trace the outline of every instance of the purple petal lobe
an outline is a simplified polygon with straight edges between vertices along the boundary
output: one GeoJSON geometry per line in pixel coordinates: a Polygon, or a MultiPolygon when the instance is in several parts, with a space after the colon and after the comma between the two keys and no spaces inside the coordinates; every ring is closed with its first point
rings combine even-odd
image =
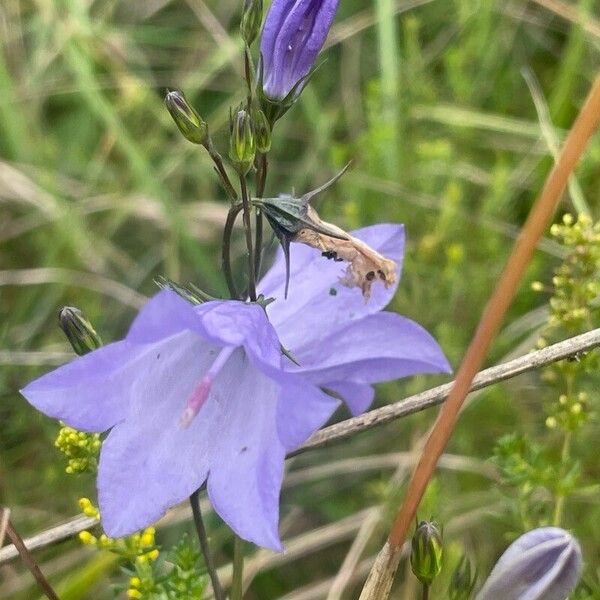
{"type": "Polygon", "coordinates": [[[366,411],[371,405],[373,401],[375,392],[371,385],[348,380],[346,381],[332,382],[327,383],[326,388],[335,392],[341,396],[348,407],[353,416],[359,415],[366,411]]]}
{"type": "Polygon", "coordinates": [[[325,424],[339,405],[339,401],[326,394],[322,391],[299,376],[288,373],[281,373],[276,378],[280,385],[281,390],[277,418],[277,429],[282,442],[288,451],[296,448],[303,444],[315,431],[325,424]]]}
{"type": "MultiPolygon", "coordinates": [[[[243,353],[238,351],[232,358],[227,377],[223,384],[218,420],[212,419],[211,427],[213,440],[208,488],[209,497],[218,514],[239,536],[258,545],[278,551],[282,549],[278,533],[279,498],[283,473],[285,450],[278,436],[276,423],[279,388],[272,380],[251,366],[243,353]]],[[[202,411],[197,419],[202,418],[202,411]]]]}
{"type": "Polygon", "coordinates": [[[450,372],[450,367],[443,353],[431,335],[415,322],[394,313],[382,312],[351,323],[345,328],[313,345],[305,345],[298,349],[293,349],[302,367],[290,367],[290,370],[301,372],[306,377],[320,386],[327,387],[329,383],[348,380],[363,383],[372,383],[396,379],[419,373],[439,373],[450,372]]]}
{"type": "MultiPolygon", "coordinates": [[[[322,340],[330,336],[349,323],[379,311],[389,303],[395,293],[397,284],[387,289],[382,285],[374,285],[371,299],[366,303],[359,291],[343,286],[339,281],[346,269],[342,264],[325,259],[318,251],[300,244],[291,244],[291,284],[289,297],[284,300],[285,274],[285,265],[282,252],[278,253],[275,263],[258,286],[258,292],[277,299],[267,309],[270,319],[278,333],[284,346],[294,352],[301,348],[320,344],[322,340]]],[[[403,225],[382,224],[364,228],[351,233],[397,264],[397,281],[399,280],[404,250],[404,229],[403,225]]]]}
{"type": "Polygon", "coordinates": [[[263,308],[258,305],[234,301],[216,301],[203,304],[195,308],[196,312],[200,317],[203,335],[216,343],[228,346],[244,346],[251,358],[279,368],[281,361],[280,344],[276,333],[263,308]]]}
{"type": "Polygon", "coordinates": [[[129,405],[129,396],[130,384],[136,376],[139,363],[149,351],[147,348],[136,346],[124,341],[108,345],[75,360],[35,380],[25,387],[21,392],[32,405],[47,415],[62,420],[70,426],[85,431],[101,432],[108,429],[124,418],[129,405]]]}
{"type": "Polygon", "coordinates": [[[126,338],[130,342],[138,344],[147,344],[171,336],[184,330],[194,330],[198,328],[199,321],[194,311],[194,307],[180,296],[169,289],[163,289],[146,303],[132,323],[126,338]]]}
{"type": "Polygon", "coordinates": [[[576,539],[564,530],[552,527],[545,527],[528,532],[515,541],[501,557],[475,600],[494,600],[498,598],[505,600],[564,600],[574,588],[580,578],[582,567],[581,550],[576,539]]]}

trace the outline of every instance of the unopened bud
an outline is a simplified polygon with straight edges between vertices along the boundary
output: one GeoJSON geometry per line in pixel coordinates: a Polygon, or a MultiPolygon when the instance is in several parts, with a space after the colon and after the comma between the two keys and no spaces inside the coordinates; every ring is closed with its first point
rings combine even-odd
{"type": "Polygon", "coordinates": [[[545,527],[528,532],[516,540],[499,559],[487,580],[474,600],[521,600],[527,598],[549,600],[563,600],[568,597],[575,587],[580,577],[582,569],[582,556],[580,547],[576,539],[564,530],[552,527],[545,527]]]}
{"type": "Polygon", "coordinates": [[[86,354],[101,347],[102,343],[100,337],[86,318],[81,311],[73,307],[64,307],[59,312],[59,323],[61,328],[67,337],[73,349],[77,355],[81,356],[86,354]]]}
{"type": "Polygon", "coordinates": [[[421,521],[418,525],[412,539],[412,545],[410,559],[412,570],[415,576],[425,585],[430,585],[441,570],[443,549],[442,548],[442,537],[436,522],[431,522],[421,521]]]}
{"type": "Polygon", "coordinates": [[[260,32],[263,16],[263,0],[244,0],[244,4],[240,27],[241,36],[247,45],[250,46],[255,40],[260,32]]]}
{"type": "Polygon", "coordinates": [[[251,167],[256,153],[256,142],[250,116],[246,110],[241,109],[231,116],[230,125],[231,130],[229,156],[235,167],[240,173],[245,175],[251,167]]]}
{"type": "Polygon", "coordinates": [[[470,600],[476,582],[477,576],[476,570],[473,571],[469,560],[464,556],[463,556],[452,576],[448,590],[448,596],[449,600],[470,600]]]}
{"type": "Polygon", "coordinates": [[[271,149],[271,126],[263,111],[259,109],[255,109],[252,113],[252,119],[256,141],[256,149],[265,155],[271,149]]]}
{"type": "Polygon", "coordinates": [[[197,144],[203,144],[207,141],[208,135],[208,125],[188,102],[183,93],[178,90],[173,90],[168,92],[165,98],[165,104],[175,123],[182,134],[188,141],[197,144]]]}

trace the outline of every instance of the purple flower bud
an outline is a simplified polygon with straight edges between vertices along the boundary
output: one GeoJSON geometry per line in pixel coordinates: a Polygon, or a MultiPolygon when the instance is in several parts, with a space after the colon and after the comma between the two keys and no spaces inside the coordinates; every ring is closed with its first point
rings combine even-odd
{"type": "Polygon", "coordinates": [[[475,600],[565,600],[578,582],[582,568],[582,558],[580,546],[575,538],[561,528],[545,527],[533,530],[521,536],[507,549],[496,564],[485,584],[475,600]]]}
{"type": "MultiPolygon", "coordinates": [[[[272,100],[283,100],[309,73],[326,39],[337,9],[339,0],[273,0],[264,25],[261,43],[263,90],[266,97],[272,100]]],[[[301,90],[301,85],[296,88],[297,93],[301,90]]]]}

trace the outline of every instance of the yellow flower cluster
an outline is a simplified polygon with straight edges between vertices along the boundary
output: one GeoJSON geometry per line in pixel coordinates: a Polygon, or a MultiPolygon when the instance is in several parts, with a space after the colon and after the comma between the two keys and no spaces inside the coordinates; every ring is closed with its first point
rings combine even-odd
{"type": "Polygon", "coordinates": [[[97,457],[101,446],[101,442],[99,434],[91,434],[79,431],[67,426],[63,426],[59,431],[54,443],[55,447],[59,449],[68,459],[68,464],[65,471],[70,474],[89,472],[95,472],[97,465],[97,457]]]}
{"type": "MultiPolygon", "coordinates": [[[[584,214],[578,216],[577,221],[571,214],[565,214],[562,224],[554,224],[551,228],[551,234],[567,249],[568,254],[563,263],[556,269],[552,282],[552,288],[548,288],[538,281],[532,283],[533,291],[546,291],[552,294],[549,302],[551,311],[548,323],[550,327],[564,327],[570,335],[590,328],[591,312],[594,307],[594,302],[600,293],[600,282],[598,275],[600,268],[600,222],[594,224],[589,216],[584,214]]],[[[538,343],[538,347],[545,347],[546,341],[543,337],[538,343]]]]}
{"type": "MultiPolygon", "coordinates": [[[[93,545],[100,549],[108,550],[118,554],[140,565],[151,563],[157,560],[159,556],[159,551],[155,542],[155,527],[148,527],[143,531],[124,538],[110,538],[104,534],[96,536],[88,531],[83,531],[79,533],[79,538],[82,543],[86,545],[93,545]]],[[[88,498],[80,498],[79,505],[83,513],[87,516],[100,519],[100,514],[98,508],[94,506],[88,498]]]]}

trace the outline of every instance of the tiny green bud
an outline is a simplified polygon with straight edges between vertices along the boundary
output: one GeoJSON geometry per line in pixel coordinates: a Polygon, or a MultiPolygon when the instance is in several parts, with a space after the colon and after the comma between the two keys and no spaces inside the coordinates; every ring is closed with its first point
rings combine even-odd
{"type": "Polygon", "coordinates": [[[452,576],[448,590],[448,596],[449,600],[470,600],[474,588],[476,583],[477,576],[477,572],[472,570],[470,561],[464,555],[460,561],[452,576]]]}
{"type": "Polygon", "coordinates": [[[250,116],[246,110],[240,109],[231,117],[230,124],[231,133],[229,155],[231,160],[238,171],[244,175],[248,172],[253,163],[256,151],[256,141],[250,116]]]}
{"type": "Polygon", "coordinates": [[[429,586],[441,570],[443,549],[442,546],[442,537],[437,524],[433,522],[421,521],[418,525],[412,539],[412,546],[410,559],[412,571],[422,584],[429,586]]]}
{"type": "Polygon", "coordinates": [[[263,154],[269,152],[271,145],[271,127],[269,122],[263,111],[259,109],[254,109],[252,112],[252,121],[253,123],[256,141],[256,149],[263,154]]]}
{"type": "Polygon", "coordinates": [[[90,323],[85,317],[81,311],[73,307],[64,307],[59,312],[59,325],[67,337],[75,353],[81,356],[99,348],[102,344],[101,339],[90,323]]]}
{"type": "Polygon", "coordinates": [[[208,125],[188,102],[183,93],[178,90],[172,90],[167,93],[165,99],[165,104],[175,123],[182,134],[188,141],[197,144],[205,144],[208,137],[208,125]]]}
{"type": "Polygon", "coordinates": [[[263,16],[263,0],[244,0],[244,6],[240,26],[240,30],[242,38],[248,46],[251,46],[260,32],[263,16]]]}

